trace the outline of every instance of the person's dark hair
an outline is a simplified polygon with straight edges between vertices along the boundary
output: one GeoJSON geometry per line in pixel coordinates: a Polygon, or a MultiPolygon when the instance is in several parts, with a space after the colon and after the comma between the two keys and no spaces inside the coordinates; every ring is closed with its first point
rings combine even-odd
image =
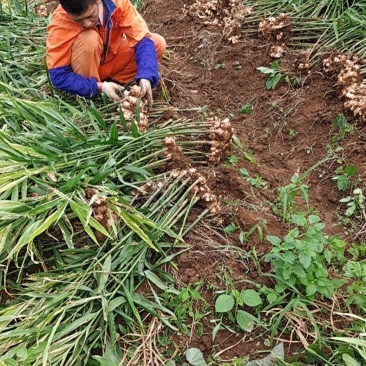
{"type": "Polygon", "coordinates": [[[94,4],[97,3],[97,0],[59,0],[60,3],[63,9],[68,13],[76,15],[80,15],[84,13],[87,10],[89,6],[94,4]]]}

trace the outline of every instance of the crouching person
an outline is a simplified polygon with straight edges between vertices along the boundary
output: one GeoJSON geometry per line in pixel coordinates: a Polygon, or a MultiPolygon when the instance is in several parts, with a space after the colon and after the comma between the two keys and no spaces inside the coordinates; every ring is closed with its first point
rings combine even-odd
{"type": "Polygon", "coordinates": [[[60,4],[54,12],[47,30],[46,53],[46,59],[51,82],[55,88],[87,98],[92,98],[103,91],[111,100],[118,100],[122,97],[117,93],[123,89],[122,85],[135,80],[141,86],[141,96],[147,100],[149,108],[153,104],[152,89],[159,81],[158,66],[158,61],[162,56],[166,47],[164,37],[150,32],[145,21],[129,0],[60,0],[60,4]]]}

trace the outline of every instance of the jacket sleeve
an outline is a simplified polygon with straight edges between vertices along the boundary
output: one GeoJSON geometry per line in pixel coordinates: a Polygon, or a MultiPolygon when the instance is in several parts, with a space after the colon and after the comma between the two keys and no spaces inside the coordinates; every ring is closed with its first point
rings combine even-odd
{"type": "Polygon", "coordinates": [[[158,64],[156,52],[154,42],[149,38],[145,37],[139,42],[134,46],[135,59],[137,66],[137,71],[136,80],[138,81],[141,79],[148,79],[151,83],[152,87],[155,87],[159,80],[158,68],[158,64]]]}
{"type": "Polygon", "coordinates": [[[97,94],[97,82],[95,78],[86,78],[80,75],[73,72],[72,71],[70,66],[63,66],[50,69],[49,74],[52,85],[56,88],[66,92],[72,94],[78,95],[87,98],[94,98],[97,94]]]}

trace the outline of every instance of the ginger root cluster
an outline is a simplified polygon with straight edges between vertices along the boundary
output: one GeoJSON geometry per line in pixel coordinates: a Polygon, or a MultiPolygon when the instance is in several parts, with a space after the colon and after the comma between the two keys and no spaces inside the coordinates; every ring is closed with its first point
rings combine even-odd
{"type": "Polygon", "coordinates": [[[292,23],[290,18],[286,14],[282,13],[277,17],[269,17],[260,22],[258,28],[258,32],[260,36],[270,42],[271,44],[269,51],[269,55],[274,58],[278,58],[282,57],[285,51],[285,48],[289,41],[291,28],[292,23]]]}
{"type": "MultiPolygon", "coordinates": [[[[99,191],[94,188],[86,188],[85,191],[85,196],[89,201],[92,211],[92,215],[96,221],[98,221],[109,233],[114,225],[118,221],[118,217],[116,213],[109,207],[108,202],[105,196],[99,195],[99,191]]],[[[104,236],[101,232],[97,231],[95,233],[96,238],[100,241],[104,240],[104,236]]]]}
{"type": "Polygon", "coordinates": [[[199,199],[198,203],[207,209],[211,213],[215,213],[219,212],[220,208],[219,200],[217,196],[211,191],[207,184],[207,179],[194,168],[187,169],[176,169],[171,171],[170,175],[172,178],[176,178],[180,176],[185,179],[189,178],[189,185],[195,183],[195,184],[191,191],[193,195],[198,197],[199,199]]]}
{"type": "Polygon", "coordinates": [[[216,1],[208,0],[196,0],[191,6],[184,5],[183,10],[183,14],[202,19],[204,24],[222,27],[223,36],[230,42],[234,44],[239,42],[241,31],[241,27],[244,21],[245,16],[252,12],[252,8],[247,6],[240,0],[220,0],[216,1]]]}
{"type": "Polygon", "coordinates": [[[212,120],[212,127],[210,127],[210,132],[208,137],[211,141],[210,151],[208,155],[208,161],[213,164],[218,164],[223,158],[230,146],[233,133],[233,129],[231,126],[230,120],[227,118],[221,121],[216,116],[212,120]]]}
{"type": "Polygon", "coordinates": [[[170,183],[160,181],[158,182],[147,182],[137,190],[135,189],[131,191],[132,195],[139,198],[148,197],[154,195],[158,191],[162,191],[167,190],[178,181],[185,185],[189,191],[189,197],[198,197],[197,203],[206,209],[211,213],[217,213],[220,209],[219,199],[211,190],[208,186],[206,178],[194,168],[181,169],[177,168],[172,170],[169,175],[170,183]]]}
{"type": "Polygon", "coordinates": [[[124,90],[124,96],[120,105],[120,107],[127,122],[133,120],[136,124],[140,132],[145,132],[148,127],[147,107],[147,102],[141,99],[141,88],[137,85],[135,85],[130,88],[130,90],[124,90]],[[137,117],[137,111],[136,111],[138,102],[139,104],[139,117],[137,117]]]}
{"type": "Polygon", "coordinates": [[[362,121],[366,121],[366,86],[363,82],[360,69],[359,60],[357,56],[355,56],[344,54],[338,54],[322,60],[325,71],[329,73],[336,78],[338,84],[341,88],[342,94],[345,99],[344,106],[353,112],[354,116],[359,117],[362,121]]]}

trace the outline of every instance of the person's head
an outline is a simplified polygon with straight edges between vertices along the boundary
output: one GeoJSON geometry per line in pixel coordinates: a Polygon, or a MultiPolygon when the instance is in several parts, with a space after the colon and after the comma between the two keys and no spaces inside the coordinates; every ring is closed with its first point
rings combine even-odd
{"type": "Polygon", "coordinates": [[[99,2],[102,0],[77,0],[79,1],[71,0],[59,0],[62,7],[68,14],[70,18],[85,29],[92,29],[97,25],[99,16],[99,2]]]}

